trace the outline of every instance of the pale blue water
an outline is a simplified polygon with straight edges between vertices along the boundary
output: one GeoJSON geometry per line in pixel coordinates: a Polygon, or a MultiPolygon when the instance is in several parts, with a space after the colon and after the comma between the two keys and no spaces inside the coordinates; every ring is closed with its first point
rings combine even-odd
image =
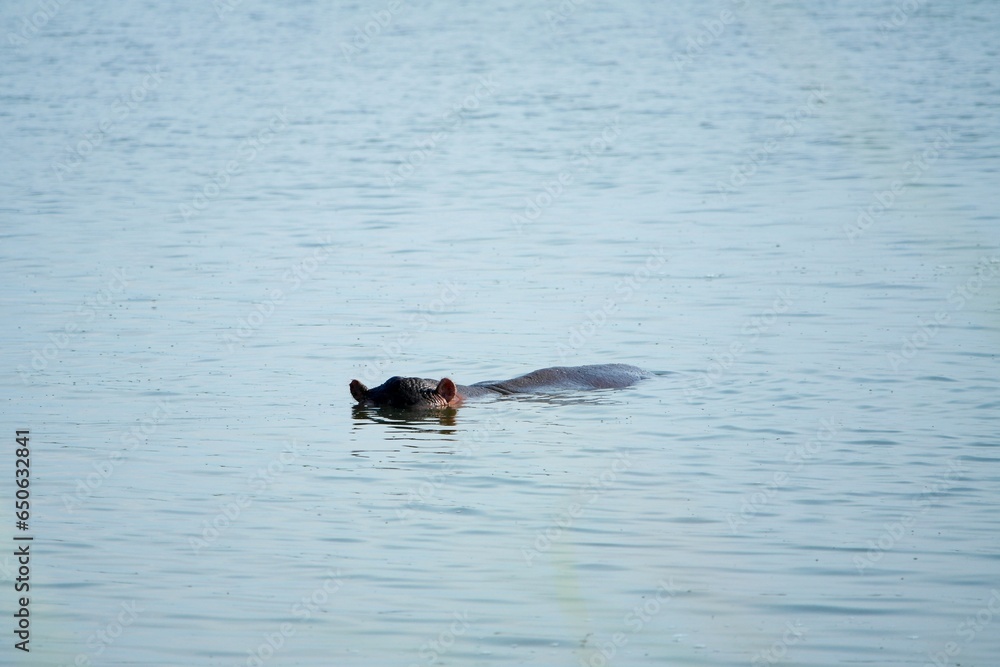
{"type": "Polygon", "coordinates": [[[0,106],[3,356],[2,558],[3,665],[993,665],[1000,652],[1000,457],[997,452],[1000,237],[998,226],[997,12],[991,2],[694,3],[293,3],[231,2],[183,5],[10,2],[1,7],[0,106]],[[349,380],[376,384],[393,374],[489,381],[556,364],[632,363],[662,374],[629,390],[473,403],[452,416],[405,420],[352,413],[349,380]],[[15,650],[14,453],[14,430],[31,429],[31,653],[15,650]]]}

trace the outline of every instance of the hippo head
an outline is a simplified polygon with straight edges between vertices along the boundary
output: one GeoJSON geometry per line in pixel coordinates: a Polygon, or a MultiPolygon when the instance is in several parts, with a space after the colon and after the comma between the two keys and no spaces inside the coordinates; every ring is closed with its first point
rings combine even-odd
{"type": "Polygon", "coordinates": [[[389,379],[380,386],[370,389],[356,379],[351,381],[350,386],[351,393],[361,406],[386,407],[401,409],[413,409],[444,408],[457,405],[461,400],[454,382],[447,377],[437,382],[426,379],[396,376],[389,379]]]}

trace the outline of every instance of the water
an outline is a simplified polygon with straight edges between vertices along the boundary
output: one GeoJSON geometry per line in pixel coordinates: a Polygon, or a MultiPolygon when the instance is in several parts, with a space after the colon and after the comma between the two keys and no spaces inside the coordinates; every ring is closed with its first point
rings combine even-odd
{"type": "MultiPolygon", "coordinates": [[[[3,420],[11,446],[2,460],[3,488],[13,495],[13,431],[31,429],[31,653],[16,651],[8,619],[1,662],[22,665],[478,665],[989,664],[1000,653],[996,426],[1000,239],[997,232],[997,17],[991,3],[617,3],[449,3],[271,4],[236,0],[198,6],[15,2],[3,5],[2,105],[3,420]],[[393,374],[490,381],[554,364],[633,363],[660,374],[630,390],[482,401],[450,415],[408,419],[351,412],[350,379],[376,384],[393,374]]],[[[15,610],[13,549],[0,559],[5,614],[15,610]]],[[[20,534],[5,514],[5,540],[20,534]]]]}

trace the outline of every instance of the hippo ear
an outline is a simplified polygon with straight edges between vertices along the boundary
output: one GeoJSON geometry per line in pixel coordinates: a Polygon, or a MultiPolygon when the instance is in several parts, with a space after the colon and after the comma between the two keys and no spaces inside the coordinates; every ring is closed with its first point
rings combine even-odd
{"type": "Polygon", "coordinates": [[[368,392],[368,388],[356,379],[355,379],[350,382],[350,390],[352,395],[359,403],[363,403],[365,400],[368,392]]]}
{"type": "Polygon", "coordinates": [[[438,384],[435,390],[437,394],[444,398],[449,404],[453,401],[457,394],[457,389],[455,384],[450,378],[443,378],[438,384]]]}

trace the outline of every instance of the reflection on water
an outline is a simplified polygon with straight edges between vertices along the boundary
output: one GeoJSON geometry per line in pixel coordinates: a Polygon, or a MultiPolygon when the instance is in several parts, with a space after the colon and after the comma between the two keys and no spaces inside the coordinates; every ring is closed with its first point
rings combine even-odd
{"type": "Polygon", "coordinates": [[[444,429],[438,430],[424,430],[423,424],[434,424],[442,426],[455,426],[458,410],[454,408],[443,408],[431,410],[417,410],[397,409],[386,407],[364,407],[356,405],[352,407],[352,414],[355,420],[355,430],[360,428],[368,422],[388,426],[390,430],[407,431],[411,430],[417,433],[438,433],[444,435],[454,434],[453,430],[444,429]]]}
{"type": "MultiPolygon", "coordinates": [[[[385,407],[352,406],[352,415],[355,420],[355,431],[367,421],[405,430],[412,426],[416,432],[423,432],[419,425],[428,424],[435,424],[443,426],[456,426],[460,412],[465,412],[499,403],[498,409],[507,411],[516,410],[517,404],[523,404],[558,407],[572,405],[597,407],[603,405],[620,404],[626,401],[615,396],[620,390],[566,391],[548,394],[526,393],[467,400],[466,404],[458,408],[408,409],[385,407]]],[[[433,431],[444,435],[453,434],[449,430],[433,431]]]]}

